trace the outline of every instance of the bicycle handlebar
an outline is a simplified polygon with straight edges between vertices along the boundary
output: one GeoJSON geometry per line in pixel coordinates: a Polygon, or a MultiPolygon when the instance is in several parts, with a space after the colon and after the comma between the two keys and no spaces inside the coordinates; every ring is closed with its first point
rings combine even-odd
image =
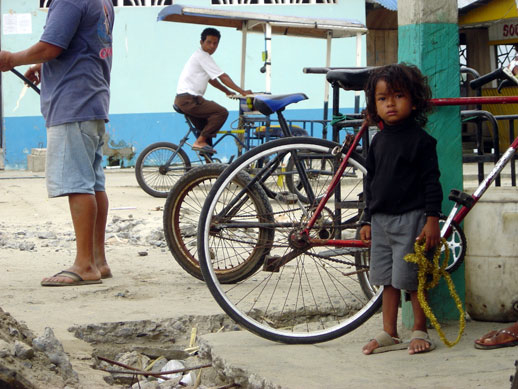
{"type": "Polygon", "coordinates": [[[500,68],[473,80],[469,82],[471,89],[478,89],[483,85],[497,79],[501,79],[502,81],[498,87],[498,92],[500,92],[501,88],[505,86],[518,85],[518,80],[511,71],[507,68],[500,68]]]}

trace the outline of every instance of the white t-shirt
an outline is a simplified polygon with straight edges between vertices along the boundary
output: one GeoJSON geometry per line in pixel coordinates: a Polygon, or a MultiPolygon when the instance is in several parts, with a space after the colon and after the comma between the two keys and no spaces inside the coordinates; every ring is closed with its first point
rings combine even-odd
{"type": "Polygon", "coordinates": [[[194,52],[185,65],[180,75],[177,87],[177,94],[188,93],[192,95],[203,96],[206,90],[209,81],[217,78],[224,73],[218,66],[210,54],[200,48],[194,52]]]}

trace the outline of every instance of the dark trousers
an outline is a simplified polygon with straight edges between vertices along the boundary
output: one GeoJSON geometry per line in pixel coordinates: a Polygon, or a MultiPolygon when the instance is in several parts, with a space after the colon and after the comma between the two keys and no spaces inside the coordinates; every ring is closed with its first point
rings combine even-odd
{"type": "Polygon", "coordinates": [[[176,95],[174,103],[176,105],[190,118],[195,127],[201,131],[201,135],[208,139],[215,137],[225,122],[229,114],[226,108],[212,101],[206,100],[201,96],[195,96],[187,94],[176,95]]]}

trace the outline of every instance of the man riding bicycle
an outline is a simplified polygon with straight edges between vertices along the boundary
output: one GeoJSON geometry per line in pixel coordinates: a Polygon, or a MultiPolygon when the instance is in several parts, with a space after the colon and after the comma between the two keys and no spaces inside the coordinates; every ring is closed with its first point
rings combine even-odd
{"type": "Polygon", "coordinates": [[[242,95],[252,94],[252,90],[244,90],[234,83],[230,77],[220,69],[212,57],[218,46],[221,35],[216,28],[206,28],[201,35],[200,47],[189,59],[181,72],[177,87],[177,94],[174,102],[192,121],[195,127],[201,131],[191,149],[210,154],[216,153],[211,141],[224,124],[228,116],[227,109],[213,101],[205,100],[203,96],[209,83],[227,95],[233,95],[235,91],[242,95]]]}

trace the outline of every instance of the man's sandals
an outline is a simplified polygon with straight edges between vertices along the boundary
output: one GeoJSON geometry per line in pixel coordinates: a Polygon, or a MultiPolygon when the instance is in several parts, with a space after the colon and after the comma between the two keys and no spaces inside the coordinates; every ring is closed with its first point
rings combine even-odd
{"type": "Polygon", "coordinates": [[[487,350],[500,348],[518,346],[518,334],[507,328],[496,331],[492,331],[485,335],[481,338],[476,340],[474,346],[478,349],[487,350]],[[490,340],[490,343],[486,342],[486,340],[490,340]]]}

